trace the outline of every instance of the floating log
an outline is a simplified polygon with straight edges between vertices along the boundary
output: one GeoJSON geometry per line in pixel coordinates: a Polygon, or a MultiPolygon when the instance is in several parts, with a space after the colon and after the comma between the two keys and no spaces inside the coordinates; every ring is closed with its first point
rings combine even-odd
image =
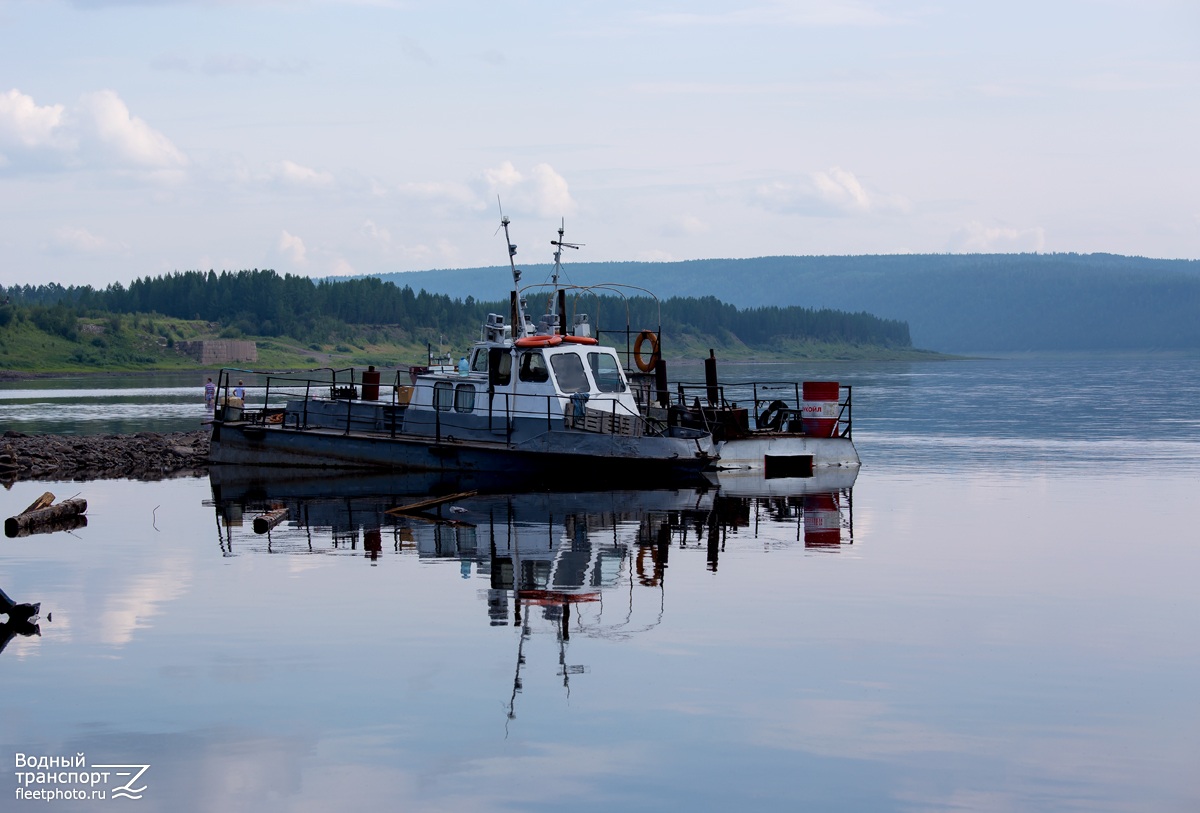
{"type": "Polygon", "coordinates": [[[63,531],[72,531],[87,527],[88,520],[86,515],[81,514],[77,515],[69,515],[54,519],[38,525],[19,529],[14,533],[9,533],[6,525],[6,533],[9,538],[21,538],[39,534],[45,534],[63,531]]]}
{"type": "Polygon", "coordinates": [[[390,515],[396,515],[416,513],[424,509],[446,503],[451,501],[468,498],[476,495],[478,492],[473,490],[439,497],[435,497],[398,507],[388,509],[384,512],[390,515]]]}
{"type": "Polygon", "coordinates": [[[76,518],[85,513],[87,509],[86,499],[71,499],[52,506],[36,510],[24,512],[16,516],[8,518],[5,523],[5,532],[7,537],[12,538],[18,535],[22,531],[28,531],[53,524],[58,521],[76,518]]]}
{"type": "Polygon", "coordinates": [[[253,529],[255,533],[260,534],[265,533],[287,517],[289,511],[285,506],[271,510],[253,520],[253,529]]]}

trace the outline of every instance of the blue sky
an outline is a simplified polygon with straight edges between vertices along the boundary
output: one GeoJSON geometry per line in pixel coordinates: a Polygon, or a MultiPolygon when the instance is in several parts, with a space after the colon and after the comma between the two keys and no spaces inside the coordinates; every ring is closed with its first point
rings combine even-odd
{"type": "Polygon", "coordinates": [[[211,1],[0,1],[0,284],[105,284],[178,270],[264,268],[316,276],[504,264],[497,198],[504,204],[523,263],[548,262],[554,230],[565,217],[568,239],[587,244],[573,260],[675,260],[791,254],[866,254],[914,252],[1100,252],[1200,259],[1200,5],[1191,0],[816,0],[724,2],[490,2],[211,1]]]}

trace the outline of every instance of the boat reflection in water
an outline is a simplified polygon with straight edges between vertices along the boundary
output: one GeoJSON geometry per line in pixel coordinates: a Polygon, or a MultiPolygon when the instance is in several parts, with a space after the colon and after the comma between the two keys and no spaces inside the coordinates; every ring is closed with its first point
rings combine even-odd
{"type": "Polygon", "coordinates": [[[486,621],[493,627],[517,627],[520,632],[510,715],[521,687],[526,644],[538,631],[553,634],[558,646],[558,673],[568,692],[571,676],[588,670],[566,662],[567,643],[577,637],[624,638],[655,626],[662,620],[669,559],[674,567],[698,565],[716,573],[728,545],[757,540],[831,551],[853,543],[852,487],[857,469],[834,469],[826,476],[791,480],[787,493],[743,477],[694,489],[569,492],[544,490],[504,491],[497,482],[391,474],[305,475],[289,479],[278,469],[259,471],[242,467],[214,467],[210,474],[221,551],[226,557],[253,553],[353,555],[377,565],[384,556],[401,555],[458,566],[463,579],[486,579],[486,588],[470,593],[485,602],[486,621]]]}

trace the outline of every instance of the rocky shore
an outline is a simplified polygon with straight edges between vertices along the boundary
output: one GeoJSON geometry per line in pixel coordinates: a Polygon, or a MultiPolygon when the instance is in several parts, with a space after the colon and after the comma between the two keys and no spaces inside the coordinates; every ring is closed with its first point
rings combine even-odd
{"type": "Polygon", "coordinates": [[[190,432],[164,433],[144,432],[128,435],[31,435],[7,430],[0,439],[0,481],[31,480],[79,481],[101,479],[161,480],[171,477],[206,474],[209,448],[209,430],[199,430],[190,432]]]}

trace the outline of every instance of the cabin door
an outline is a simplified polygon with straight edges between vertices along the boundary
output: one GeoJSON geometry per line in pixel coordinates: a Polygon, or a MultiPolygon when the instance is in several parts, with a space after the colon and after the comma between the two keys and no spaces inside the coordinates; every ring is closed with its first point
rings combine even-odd
{"type": "Polygon", "coordinates": [[[513,352],[510,348],[493,347],[488,349],[488,422],[489,430],[496,434],[510,437],[512,429],[512,380],[513,352]]]}

